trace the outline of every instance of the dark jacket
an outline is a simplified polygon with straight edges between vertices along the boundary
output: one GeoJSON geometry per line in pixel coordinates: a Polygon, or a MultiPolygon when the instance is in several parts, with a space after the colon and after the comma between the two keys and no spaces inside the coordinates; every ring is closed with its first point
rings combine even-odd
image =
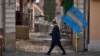
{"type": "Polygon", "coordinates": [[[55,42],[60,41],[61,38],[59,28],[57,25],[55,26],[54,27],[51,34],[50,34],[52,37],[52,41],[55,42]]]}

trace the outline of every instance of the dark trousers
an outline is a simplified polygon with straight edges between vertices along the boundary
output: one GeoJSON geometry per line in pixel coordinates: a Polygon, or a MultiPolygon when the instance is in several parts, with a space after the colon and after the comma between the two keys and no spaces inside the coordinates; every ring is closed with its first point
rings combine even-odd
{"type": "Polygon", "coordinates": [[[65,52],[65,51],[62,46],[60,41],[59,40],[56,44],[56,42],[52,42],[51,45],[50,49],[49,49],[48,53],[52,53],[51,52],[56,45],[61,49],[64,54],[65,52]]]}

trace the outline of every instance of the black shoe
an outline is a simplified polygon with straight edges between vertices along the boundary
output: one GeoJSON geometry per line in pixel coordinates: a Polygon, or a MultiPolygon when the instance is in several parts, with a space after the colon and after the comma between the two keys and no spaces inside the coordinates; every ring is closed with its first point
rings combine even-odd
{"type": "Polygon", "coordinates": [[[50,55],[50,53],[46,53],[46,55],[50,55]]]}
{"type": "Polygon", "coordinates": [[[61,54],[64,55],[66,55],[66,53],[61,54]]]}

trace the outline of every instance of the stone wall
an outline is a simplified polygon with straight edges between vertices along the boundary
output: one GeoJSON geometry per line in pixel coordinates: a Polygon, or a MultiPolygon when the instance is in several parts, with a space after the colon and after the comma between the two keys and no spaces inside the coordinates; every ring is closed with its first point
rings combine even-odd
{"type": "Polygon", "coordinates": [[[5,43],[4,46],[5,46],[3,50],[6,50],[4,52],[8,51],[7,52],[13,51],[11,52],[15,52],[16,48],[16,38],[15,33],[7,33],[6,35],[5,33],[5,37],[4,40],[5,38],[4,43],[5,43]]]}
{"type": "Polygon", "coordinates": [[[49,32],[49,25],[37,24],[35,24],[35,32],[41,32],[46,33],[44,32],[49,32]]]}
{"type": "Polygon", "coordinates": [[[24,26],[20,25],[22,26],[16,26],[16,39],[29,39],[29,30],[28,26],[24,26]]]}

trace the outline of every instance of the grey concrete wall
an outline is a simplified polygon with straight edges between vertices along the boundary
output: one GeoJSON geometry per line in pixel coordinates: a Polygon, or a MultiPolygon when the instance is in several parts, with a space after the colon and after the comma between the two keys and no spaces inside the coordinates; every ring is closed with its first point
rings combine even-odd
{"type": "MultiPolygon", "coordinates": [[[[77,38],[77,51],[80,52],[84,51],[84,37],[82,32],[78,37],[80,38],[77,38]]],[[[73,37],[73,48],[76,52],[76,34],[74,34],[73,37]]]]}
{"type": "Polygon", "coordinates": [[[15,0],[10,0],[10,2],[9,4],[9,0],[6,0],[6,4],[5,8],[6,6],[5,14],[6,12],[5,17],[6,17],[5,22],[5,31],[6,33],[10,33],[15,32],[15,3],[16,5],[15,0]]]}
{"type": "Polygon", "coordinates": [[[47,25],[39,24],[35,24],[35,32],[40,32],[44,33],[49,32],[49,27],[51,26],[47,25]]]}
{"type": "Polygon", "coordinates": [[[15,52],[16,50],[16,37],[15,33],[11,33],[9,34],[5,34],[5,50],[9,52],[10,51],[11,51],[15,52]]]}
{"type": "MultiPolygon", "coordinates": [[[[78,43],[77,42],[78,45],[77,48],[78,48],[77,51],[84,51],[84,36],[83,36],[83,32],[79,35],[79,38],[77,38],[78,43]]],[[[78,0],[78,2],[77,2],[77,0],[74,0],[74,6],[77,7],[81,12],[84,13],[84,0],[78,0]],[[77,4],[77,3],[79,3],[77,4]]],[[[76,35],[75,34],[73,35],[74,37],[73,37],[73,48],[76,49],[76,45],[75,45],[76,43],[75,42],[76,42],[76,35]]]]}
{"type": "Polygon", "coordinates": [[[74,0],[74,4],[78,9],[79,7],[79,9],[83,14],[84,12],[84,0],[78,0],[78,7],[77,4],[77,0],[74,0]]]}
{"type": "Polygon", "coordinates": [[[89,45],[88,48],[89,52],[95,52],[100,51],[100,40],[91,40],[89,45]]]}
{"type": "Polygon", "coordinates": [[[16,38],[15,31],[15,3],[16,5],[15,1],[17,0],[4,0],[6,1],[5,6],[5,23],[4,21],[5,25],[5,40],[4,38],[5,42],[5,49],[8,51],[15,51],[15,45],[16,41],[15,43],[16,38]],[[8,49],[10,48],[14,50],[12,50],[8,49]]]}

